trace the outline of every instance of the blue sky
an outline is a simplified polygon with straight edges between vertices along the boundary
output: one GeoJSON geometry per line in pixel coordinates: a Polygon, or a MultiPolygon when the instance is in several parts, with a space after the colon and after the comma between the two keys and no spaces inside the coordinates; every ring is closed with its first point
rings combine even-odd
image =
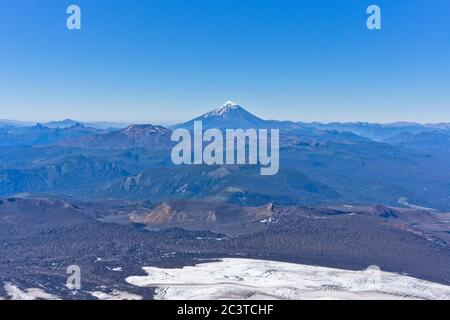
{"type": "Polygon", "coordinates": [[[309,121],[357,121],[388,122],[393,121],[450,122],[450,1],[446,0],[370,0],[101,0],[1,0],[0,5],[0,118],[40,121],[67,119],[165,123],[186,120],[203,113],[228,100],[233,100],[263,118],[309,121]],[[82,12],[82,31],[69,31],[66,27],[66,7],[71,4],[80,5],[82,12]],[[378,4],[382,10],[382,31],[369,31],[366,27],[366,8],[371,4],[378,4]]]}

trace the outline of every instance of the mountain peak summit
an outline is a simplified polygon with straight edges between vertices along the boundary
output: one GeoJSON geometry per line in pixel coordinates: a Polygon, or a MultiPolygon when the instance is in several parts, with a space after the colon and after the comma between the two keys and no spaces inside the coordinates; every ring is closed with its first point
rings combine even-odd
{"type": "Polygon", "coordinates": [[[239,105],[231,101],[227,101],[222,105],[207,113],[194,119],[179,125],[178,127],[187,128],[192,128],[194,121],[203,121],[203,128],[255,128],[266,127],[265,121],[252,114],[239,105]]]}
{"type": "Polygon", "coordinates": [[[205,115],[206,117],[217,116],[225,118],[227,118],[229,114],[233,113],[233,112],[241,110],[241,111],[245,111],[242,107],[235,103],[231,101],[227,101],[227,102],[213,110],[206,114],[205,115]]]}
{"type": "Polygon", "coordinates": [[[232,107],[238,107],[238,104],[237,104],[232,101],[228,101],[224,103],[221,107],[231,108],[232,107]]]}
{"type": "Polygon", "coordinates": [[[164,127],[158,125],[144,124],[133,124],[119,131],[121,134],[130,135],[143,135],[162,134],[167,134],[171,131],[170,130],[164,127]]]}

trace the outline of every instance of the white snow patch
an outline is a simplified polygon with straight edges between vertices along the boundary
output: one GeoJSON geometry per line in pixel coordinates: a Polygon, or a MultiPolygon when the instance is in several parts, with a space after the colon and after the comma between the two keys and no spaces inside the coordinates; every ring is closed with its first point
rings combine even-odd
{"type": "Polygon", "coordinates": [[[143,298],[142,296],[125,292],[126,291],[113,290],[112,292],[108,293],[97,291],[89,292],[92,296],[100,300],[142,300],[143,298]]]}
{"type": "Polygon", "coordinates": [[[278,220],[271,217],[267,218],[269,219],[264,219],[259,222],[261,223],[268,224],[277,223],[278,221],[278,220]]]}
{"type": "Polygon", "coordinates": [[[123,268],[121,267],[107,267],[108,270],[115,272],[122,272],[123,270],[123,268]]]}
{"type": "Polygon", "coordinates": [[[227,176],[231,173],[230,172],[226,167],[221,167],[217,169],[208,173],[207,176],[211,178],[222,178],[227,176]]]}
{"type": "Polygon", "coordinates": [[[7,281],[4,286],[5,291],[11,300],[36,300],[40,299],[43,300],[60,300],[60,298],[54,295],[47,293],[43,290],[39,288],[29,288],[22,290],[13,284],[7,281]]]}
{"type": "Polygon", "coordinates": [[[220,238],[206,237],[196,237],[197,240],[211,240],[220,241],[224,240],[224,238],[220,238]]]}
{"type": "Polygon", "coordinates": [[[240,188],[231,186],[227,188],[226,191],[226,192],[231,193],[242,193],[245,191],[240,188]]]}
{"type": "Polygon", "coordinates": [[[401,197],[396,201],[400,204],[413,209],[423,210],[430,211],[437,211],[436,209],[425,207],[409,203],[408,199],[405,197],[401,197]]]}
{"type": "Polygon", "coordinates": [[[227,118],[228,114],[232,110],[237,110],[241,107],[235,103],[231,101],[227,101],[227,102],[223,104],[224,105],[218,107],[212,111],[204,115],[204,118],[215,117],[220,117],[227,118]]]}
{"type": "Polygon", "coordinates": [[[221,106],[224,107],[234,107],[238,105],[232,101],[228,101],[226,102],[221,106]]]}
{"type": "Polygon", "coordinates": [[[180,269],[166,269],[151,267],[143,267],[148,276],[131,276],[124,279],[130,284],[141,287],[157,287],[154,298],[162,300],[167,299],[283,299],[412,299],[450,299],[450,286],[426,281],[402,275],[371,269],[360,271],[354,271],[281,262],[235,258],[226,258],[216,262],[201,263],[195,266],[187,266],[180,269]]]}

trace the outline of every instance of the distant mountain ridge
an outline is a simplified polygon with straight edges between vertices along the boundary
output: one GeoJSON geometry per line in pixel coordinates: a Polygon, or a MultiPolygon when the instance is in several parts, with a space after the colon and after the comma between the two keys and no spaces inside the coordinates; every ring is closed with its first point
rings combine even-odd
{"type": "Polygon", "coordinates": [[[429,151],[432,150],[438,151],[440,153],[450,153],[450,131],[438,130],[431,131],[425,131],[416,133],[406,132],[402,132],[387,139],[384,141],[391,144],[413,149],[429,151]]]}
{"type": "MultiPolygon", "coordinates": [[[[324,130],[348,131],[365,137],[374,138],[372,137],[383,138],[390,137],[401,132],[400,130],[418,133],[425,131],[440,130],[450,130],[450,123],[443,122],[439,123],[425,123],[400,121],[389,123],[364,122],[360,121],[356,122],[307,122],[284,120],[265,120],[251,113],[239,104],[231,101],[227,101],[213,110],[195,118],[180,124],[173,127],[188,128],[192,127],[194,121],[202,121],[205,128],[215,127],[220,128],[226,127],[235,128],[271,128],[277,126],[281,128],[314,128],[324,130]]],[[[130,123],[111,122],[79,121],[68,118],[61,120],[40,123],[44,126],[53,129],[65,129],[80,124],[84,126],[99,129],[123,129],[131,125],[130,123]]],[[[30,127],[38,125],[38,122],[13,120],[9,119],[0,119],[0,127],[30,127]]]]}
{"type": "Polygon", "coordinates": [[[384,124],[364,122],[340,122],[324,123],[315,122],[311,123],[302,123],[306,127],[322,130],[335,130],[341,132],[349,132],[378,141],[388,141],[393,137],[400,135],[404,133],[417,134],[436,131],[445,131],[450,132],[450,124],[446,123],[427,124],[423,124],[412,122],[397,122],[384,124]]]}
{"type": "Polygon", "coordinates": [[[84,126],[99,129],[120,129],[125,127],[129,125],[129,124],[124,123],[106,122],[85,122],[77,121],[70,119],[63,119],[65,120],[57,121],[52,121],[44,123],[42,124],[45,126],[51,128],[66,128],[71,127],[75,125],[80,124],[84,126]]]}
{"type": "Polygon", "coordinates": [[[171,134],[171,130],[161,126],[147,124],[149,125],[131,125],[123,129],[103,134],[97,134],[63,141],[59,144],[66,147],[73,147],[91,149],[122,150],[126,149],[143,148],[155,150],[168,149],[171,145],[170,138],[171,134]]]}
{"type": "Polygon", "coordinates": [[[22,121],[6,119],[0,119],[0,127],[9,127],[7,126],[13,127],[17,127],[32,126],[36,124],[37,123],[32,122],[22,121]]]}
{"type": "Polygon", "coordinates": [[[383,124],[379,123],[359,122],[336,122],[326,123],[314,122],[310,123],[304,122],[273,120],[265,120],[254,115],[238,104],[228,101],[222,105],[200,116],[186,122],[176,125],[175,128],[183,128],[192,130],[195,121],[201,121],[203,129],[216,128],[220,129],[235,128],[249,129],[252,128],[257,129],[264,128],[268,129],[273,128],[279,129],[285,133],[290,134],[292,133],[305,135],[318,134],[318,132],[312,132],[312,130],[326,131],[330,132],[334,131],[340,134],[350,133],[356,135],[352,138],[362,137],[377,141],[389,141],[389,139],[403,133],[408,132],[418,134],[425,132],[440,131],[450,132],[450,123],[423,124],[414,122],[396,122],[383,124]]]}
{"type": "Polygon", "coordinates": [[[46,127],[54,129],[63,129],[71,127],[75,125],[80,124],[86,127],[89,127],[97,129],[118,129],[123,128],[129,125],[128,123],[108,122],[88,122],[78,121],[70,119],[59,120],[55,121],[43,122],[23,121],[6,119],[0,119],[0,127],[31,127],[40,124],[46,127]]]}
{"type": "Polygon", "coordinates": [[[39,123],[35,126],[17,127],[0,127],[0,146],[29,145],[44,145],[53,144],[65,139],[91,135],[100,133],[105,131],[84,126],[78,123],[72,126],[64,128],[50,128],[39,123]]]}
{"type": "MultiPolygon", "coordinates": [[[[56,194],[69,193],[72,197],[112,198],[163,201],[174,199],[204,199],[248,205],[260,205],[272,201],[285,204],[313,204],[325,201],[349,201],[394,205],[404,198],[413,205],[443,210],[450,210],[450,195],[448,188],[450,160],[444,150],[450,150],[450,137],[445,124],[427,125],[412,123],[400,123],[388,125],[361,123],[310,124],[288,121],[265,120],[253,115],[238,104],[228,102],[213,110],[181,125],[189,128],[197,118],[203,122],[204,128],[280,128],[280,173],[272,179],[262,180],[258,171],[250,166],[242,166],[237,170],[231,166],[220,168],[192,166],[175,166],[171,160],[171,129],[156,125],[131,125],[123,129],[103,130],[86,127],[79,123],[67,128],[50,128],[41,124],[31,127],[0,127],[0,195],[18,192],[50,192],[56,194]]],[[[70,120],[62,122],[69,124],[70,120]]]]}

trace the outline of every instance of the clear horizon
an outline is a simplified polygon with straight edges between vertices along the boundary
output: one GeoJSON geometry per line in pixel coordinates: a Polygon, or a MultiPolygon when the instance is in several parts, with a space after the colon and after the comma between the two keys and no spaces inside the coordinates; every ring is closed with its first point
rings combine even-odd
{"type": "MultiPolygon", "coordinates": [[[[178,121],[171,121],[159,122],[150,120],[150,121],[141,120],[137,121],[125,122],[109,120],[88,120],[69,118],[54,119],[42,120],[43,121],[16,119],[8,119],[0,117],[0,121],[14,121],[28,123],[38,123],[43,124],[53,122],[59,122],[67,120],[83,123],[112,123],[126,125],[130,125],[137,124],[135,125],[143,124],[164,125],[168,126],[175,125],[182,123],[187,122],[205,114],[206,113],[214,110],[214,108],[204,113],[192,116],[192,118],[178,121]]],[[[301,122],[310,123],[316,122],[325,124],[334,122],[341,123],[359,123],[382,124],[409,123],[413,124],[415,123],[423,125],[444,124],[450,123],[450,122],[429,122],[409,121],[405,121],[401,120],[389,122],[354,121],[333,121],[329,122],[319,121],[310,121],[279,119],[273,118],[269,119],[263,118],[247,109],[245,106],[238,104],[238,105],[254,115],[264,120],[287,121],[301,122]]],[[[217,108],[221,106],[215,107],[217,108]]]]}
{"type": "Polygon", "coordinates": [[[436,0],[431,7],[427,1],[389,1],[331,0],[324,2],[309,0],[255,0],[241,1],[219,0],[85,1],[24,0],[0,3],[0,36],[2,43],[0,56],[0,118],[36,122],[56,121],[68,118],[83,122],[105,122],[172,124],[186,121],[209,111],[227,100],[233,100],[260,118],[309,122],[360,122],[381,123],[404,122],[437,123],[450,122],[450,6],[448,0],[436,0]],[[382,30],[371,31],[366,28],[367,8],[371,4],[380,5],[382,12],[382,30]],[[67,30],[66,25],[66,8],[71,4],[78,4],[82,10],[81,30],[67,30]]]}

